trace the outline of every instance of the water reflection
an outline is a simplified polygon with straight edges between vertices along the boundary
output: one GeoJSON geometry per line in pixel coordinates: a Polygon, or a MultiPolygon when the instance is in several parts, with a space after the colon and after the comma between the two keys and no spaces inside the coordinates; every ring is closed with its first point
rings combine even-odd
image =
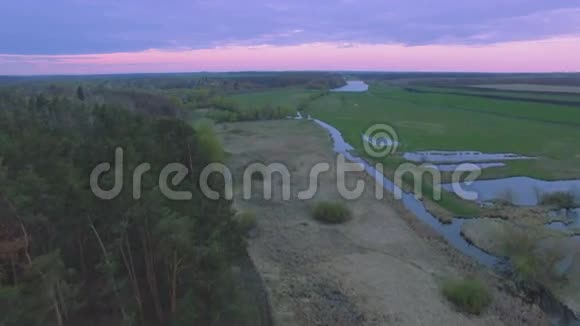
{"type": "MultiPolygon", "coordinates": [[[[428,211],[420,200],[416,199],[413,193],[404,193],[402,200],[403,205],[420,220],[429,225],[437,232],[445,238],[449,244],[456,248],[468,256],[473,258],[482,264],[489,267],[495,266],[504,261],[503,258],[494,256],[469,243],[461,234],[461,230],[464,220],[459,218],[454,218],[450,224],[443,224],[428,211]]],[[[340,132],[332,126],[320,120],[313,119],[317,124],[321,126],[329,132],[333,141],[333,147],[334,151],[345,156],[347,160],[363,165],[366,172],[378,182],[382,184],[385,189],[391,193],[398,187],[390,180],[386,178],[380,173],[370,164],[363,159],[353,154],[353,147],[345,141],[340,132]]]]}
{"type": "Polygon", "coordinates": [[[368,91],[369,86],[363,81],[347,81],[345,86],[330,90],[333,92],[364,92],[368,91]]]}
{"type": "Polygon", "coordinates": [[[529,157],[512,153],[486,153],[475,151],[419,151],[415,152],[409,152],[404,154],[404,158],[409,161],[416,162],[444,163],[487,162],[492,161],[525,160],[534,159],[533,157],[529,157]]]}
{"type": "MultiPolygon", "coordinates": [[[[571,193],[578,199],[580,192],[580,180],[571,180],[549,181],[540,180],[528,177],[512,177],[489,180],[481,180],[475,181],[470,184],[461,183],[461,185],[464,190],[477,192],[478,196],[478,202],[484,202],[494,200],[503,200],[519,206],[535,206],[539,204],[543,196],[547,194],[560,192],[571,193]]],[[[453,191],[452,184],[444,184],[443,188],[448,191],[453,191]]]]}

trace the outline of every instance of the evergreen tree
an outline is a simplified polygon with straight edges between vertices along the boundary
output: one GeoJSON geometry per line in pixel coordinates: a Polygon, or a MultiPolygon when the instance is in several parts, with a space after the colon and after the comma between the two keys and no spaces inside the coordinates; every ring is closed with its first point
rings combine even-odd
{"type": "Polygon", "coordinates": [[[80,101],[84,101],[85,99],[84,88],[83,90],[82,86],[78,86],[76,91],[76,95],[77,97],[80,101]]]}
{"type": "MultiPolygon", "coordinates": [[[[213,201],[202,196],[194,178],[186,178],[180,187],[193,193],[194,202],[169,201],[160,194],[155,177],[144,176],[142,200],[134,201],[131,186],[133,168],[143,162],[149,162],[152,167],[149,175],[156,176],[167,163],[178,162],[190,168],[193,176],[198,175],[207,161],[223,159],[223,152],[210,126],[205,126],[197,132],[187,123],[178,119],[148,115],[102,105],[91,108],[65,98],[40,95],[23,99],[15,95],[0,96],[0,226],[12,221],[16,226],[9,232],[0,232],[0,247],[21,243],[24,250],[12,257],[0,255],[0,325],[68,325],[82,319],[98,325],[107,322],[117,325],[167,325],[178,321],[184,325],[211,325],[218,319],[224,321],[223,325],[241,325],[234,312],[226,314],[229,306],[234,306],[232,293],[235,283],[228,272],[233,262],[244,254],[243,240],[232,218],[230,201],[213,201]],[[125,186],[119,197],[107,202],[99,199],[91,193],[88,177],[95,166],[103,162],[112,162],[117,145],[125,148],[125,186]]],[[[112,175],[105,175],[101,181],[104,189],[112,175]]],[[[76,93],[80,101],[85,98],[80,85],[76,93]]],[[[223,187],[217,177],[212,189],[223,187]]]]}

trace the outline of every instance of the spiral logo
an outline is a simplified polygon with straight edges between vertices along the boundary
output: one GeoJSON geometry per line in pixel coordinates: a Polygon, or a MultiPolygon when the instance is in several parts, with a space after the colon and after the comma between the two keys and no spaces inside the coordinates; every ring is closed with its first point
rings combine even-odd
{"type": "Polygon", "coordinates": [[[366,131],[363,135],[363,143],[366,154],[374,158],[378,158],[385,157],[396,152],[399,144],[398,136],[395,130],[391,126],[384,124],[375,124],[366,130],[366,131]]]}

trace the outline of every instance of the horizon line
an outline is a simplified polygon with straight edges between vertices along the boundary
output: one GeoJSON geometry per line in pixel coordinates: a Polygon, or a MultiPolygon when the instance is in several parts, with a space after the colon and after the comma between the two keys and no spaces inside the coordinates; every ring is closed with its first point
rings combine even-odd
{"type": "Polygon", "coordinates": [[[68,77],[113,76],[136,75],[175,75],[179,74],[183,75],[192,74],[229,74],[256,73],[322,73],[326,72],[331,73],[355,73],[400,74],[444,74],[501,75],[536,75],[559,74],[580,74],[580,71],[531,71],[527,72],[519,71],[503,71],[499,72],[489,71],[473,71],[451,70],[447,71],[443,70],[378,70],[356,69],[344,70],[304,69],[294,69],[274,70],[276,69],[260,70],[253,69],[251,70],[203,70],[181,71],[174,71],[156,72],[152,71],[134,72],[98,73],[65,73],[43,74],[29,74],[25,73],[19,74],[10,74],[4,75],[0,74],[0,78],[23,77],[68,77]]]}

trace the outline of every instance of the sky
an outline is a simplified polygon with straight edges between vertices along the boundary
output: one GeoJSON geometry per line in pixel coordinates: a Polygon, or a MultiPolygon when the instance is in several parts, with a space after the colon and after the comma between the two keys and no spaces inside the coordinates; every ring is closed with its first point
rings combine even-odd
{"type": "Polygon", "coordinates": [[[79,74],[155,72],[269,70],[351,70],[524,72],[580,71],[580,1],[546,0],[300,0],[1,0],[0,5],[0,75],[27,74],[79,74]]]}

